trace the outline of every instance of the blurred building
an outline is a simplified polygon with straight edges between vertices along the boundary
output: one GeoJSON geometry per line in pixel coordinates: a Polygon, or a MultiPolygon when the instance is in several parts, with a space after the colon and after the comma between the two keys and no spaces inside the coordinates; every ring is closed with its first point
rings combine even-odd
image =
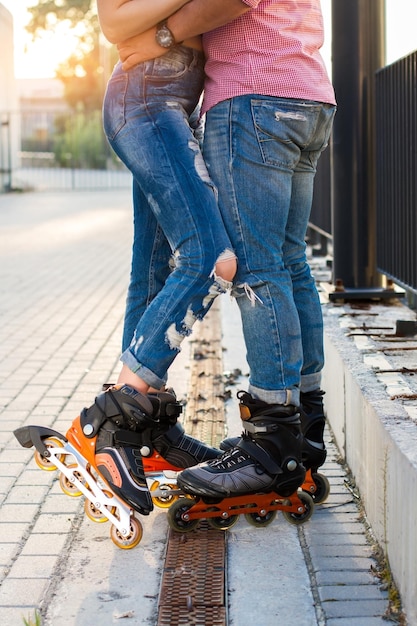
{"type": "Polygon", "coordinates": [[[35,78],[33,79],[20,79],[16,81],[20,109],[21,129],[21,150],[23,154],[29,151],[46,152],[51,150],[51,140],[56,130],[56,119],[62,114],[66,115],[70,114],[70,109],[64,98],[64,86],[60,80],[52,78],[35,78]]]}
{"type": "Polygon", "coordinates": [[[14,51],[13,28],[13,19],[11,14],[0,2],[0,191],[10,189],[12,168],[17,163],[17,147],[19,143],[19,127],[17,115],[18,108],[18,100],[16,84],[14,73],[14,51]]]}

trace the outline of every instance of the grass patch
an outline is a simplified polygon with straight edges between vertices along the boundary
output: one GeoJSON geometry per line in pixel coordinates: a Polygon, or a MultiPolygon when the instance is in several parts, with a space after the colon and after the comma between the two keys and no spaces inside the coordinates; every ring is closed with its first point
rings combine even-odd
{"type": "Polygon", "coordinates": [[[42,622],[40,613],[36,610],[33,617],[28,616],[28,619],[23,618],[23,620],[24,626],[42,626],[42,622]]]}

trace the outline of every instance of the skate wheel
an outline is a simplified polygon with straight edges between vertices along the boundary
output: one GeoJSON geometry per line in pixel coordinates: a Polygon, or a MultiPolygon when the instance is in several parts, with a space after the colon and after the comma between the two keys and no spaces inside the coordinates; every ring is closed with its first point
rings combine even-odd
{"type": "Polygon", "coordinates": [[[314,502],[311,496],[307,493],[303,491],[298,492],[298,496],[305,508],[304,512],[300,513],[296,513],[287,511],[282,511],[283,515],[288,522],[294,525],[300,525],[304,523],[310,519],[313,513],[314,509],[314,502]]]}
{"type": "Polygon", "coordinates": [[[231,516],[227,518],[218,517],[208,518],[206,520],[208,525],[213,529],[225,531],[233,527],[239,520],[239,515],[234,515],[236,516],[231,516]]]}
{"type": "Polygon", "coordinates": [[[315,484],[316,488],[314,492],[309,494],[312,497],[315,504],[320,504],[324,502],[328,497],[330,493],[330,484],[326,476],[322,474],[318,473],[312,473],[312,478],[315,484]]]}
{"type": "Polygon", "coordinates": [[[111,539],[116,546],[122,549],[126,550],[131,549],[138,545],[142,539],[143,533],[143,528],[140,522],[134,517],[130,517],[130,531],[128,535],[124,536],[121,533],[116,527],[117,526],[112,525],[110,531],[110,535],[111,539]]]}
{"type": "Polygon", "coordinates": [[[186,498],[180,498],[172,504],[167,513],[168,521],[170,528],[178,532],[183,533],[189,532],[197,527],[199,522],[199,519],[188,520],[183,517],[187,515],[188,510],[194,506],[194,500],[189,500],[186,498]]]}
{"type": "MultiPolygon", "coordinates": [[[[84,505],[84,510],[87,517],[92,521],[98,523],[102,523],[108,521],[108,519],[105,515],[94,503],[87,499],[86,498],[84,505]]],[[[113,515],[115,512],[115,507],[111,507],[110,511],[113,515]]]]}
{"type": "MultiPolygon", "coordinates": [[[[82,493],[76,485],[66,476],[61,471],[59,478],[59,483],[62,490],[66,495],[73,497],[78,497],[82,495],[82,493]]],[[[81,482],[82,479],[81,475],[77,472],[74,472],[74,473],[81,482]]],[[[67,466],[71,469],[78,466],[75,464],[67,466]]]]}
{"type": "Polygon", "coordinates": [[[152,496],[152,491],[159,489],[167,493],[165,495],[152,497],[152,501],[157,507],[162,508],[168,508],[178,499],[178,495],[170,495],[170,491],[177,489],[177,485],[167,483],[165,484],[161,484],[157,481],[154,481],[150,488],[151,496],[152,496]]]}
{"type": "MultiPolygon", "coordinates": [[[[34,456],[35,461],[39,468],[43,470],[49,471],[53,471],[57,469],[55,465],[46,457],[42,456],[38,450],[36,450],[34,456]]],[[[46,448],[50,448],[63,447],[64,443],[59,439],[54,437],[49,437],[51,438],[46,438],[43,442],[46,448]]],[[[64,462],[65,455],[61,455],[59,461],[64,462]]]]}
{"type": "Polygon", "coordinates": [[[249,524],[256,527],[267,526],[273,522],[276,517],[276,511],[268,511],[264,516],[257,512],[255,513],[248,513],[244,515],[245,518],[249,524]]]}

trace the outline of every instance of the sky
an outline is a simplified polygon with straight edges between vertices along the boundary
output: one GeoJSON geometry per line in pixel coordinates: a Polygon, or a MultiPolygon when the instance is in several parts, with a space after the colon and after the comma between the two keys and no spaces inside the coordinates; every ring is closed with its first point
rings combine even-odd
{"type": "Polygon", "coordinates": [[[0,0],[1,4],[12,13],[14,24],[14,54],[15,74],[16,78],[48,78],[54,76],[56,67],[70,55],[76,44],[76,38],[65,25],[59,25],[54,32],[45,33],[39,41],[32,42],[32,38],[25,29],[25,25],[29,22],[30,16],[25,7],[37,5],[36,0],[0,0]]]}
{"type": "MultiPolygon", "coordinates": [[[[0,3],[12,13],[14,20],[14,29],[15,49],[14,53],[15,67],[15,74],[17,78],[38,78],[53,77],[58,64],[63,61],[69,56],[75,45],[75,37],[62,25],[56,29],[56,33],[45,34],[40,41],[32,42],[24,27],[29,20],[29,15],[25,7],[36,5],[36,0],[0,0],[0,3]]],[[[417,36],[416,32],[417,16],[417,0],[386,0],[387,30],[387,64],[417,49],[417,36]]],[[[327,36],[323,52],[326,62],[330,65],[331,40],[330,35],[330,14],[332,0],[322,0],[322,6],[325,20],[327,36]]]]}

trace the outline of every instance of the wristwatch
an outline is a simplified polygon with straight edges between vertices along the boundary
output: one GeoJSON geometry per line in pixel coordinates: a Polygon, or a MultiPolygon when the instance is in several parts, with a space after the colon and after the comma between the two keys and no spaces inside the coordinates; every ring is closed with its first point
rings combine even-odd
{"type": "Polygon", "coordinates": [[[162,47],[167,49],[171,48],[176,45],[176,42],[173,34],[169,28],[167,24],[167,20],[164,20],[158,24],[155,37],[157,43],[162,47]]]}

